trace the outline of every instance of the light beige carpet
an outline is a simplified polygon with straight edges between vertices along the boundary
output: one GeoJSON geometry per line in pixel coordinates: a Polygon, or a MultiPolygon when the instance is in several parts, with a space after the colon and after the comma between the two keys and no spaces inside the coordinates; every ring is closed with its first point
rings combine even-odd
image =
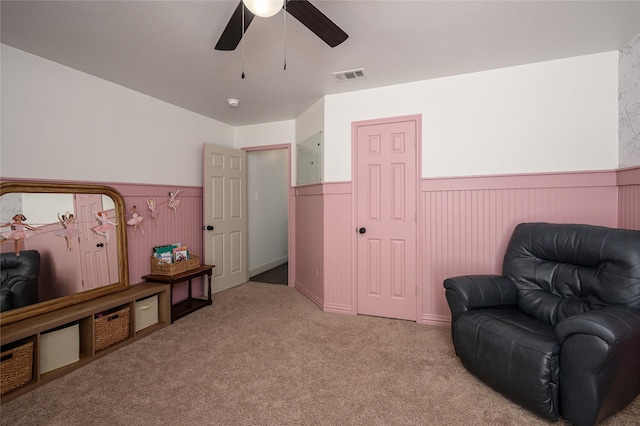
{"type": "MultiPolygon", "coordinates": [[[[324,313],[301,293],[290,287],[251,282],[215,295],[214,304],[177,321],[172,325],[8,403],[1,407],[2,425],[371,425],[543,425],[549,423],[503,398],[467,373],[453,352],[448,328],[430,326],[390,319],[324,313]]],[[[640,401],[639,397],[627,409],[608,420],[605,425],[638,425],[640,421],[640,401]]]]}

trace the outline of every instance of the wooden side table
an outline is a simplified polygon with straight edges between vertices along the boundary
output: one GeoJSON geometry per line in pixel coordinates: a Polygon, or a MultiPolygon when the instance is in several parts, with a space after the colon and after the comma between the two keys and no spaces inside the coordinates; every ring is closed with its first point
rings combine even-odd
{"type": "Polygon", "coordinates": [[[205,306],[212,304],[211,286],[212,274],[212,270],[215,265],[201,265],[198,268],[186,271],[182,273],[174,275],[163,275],[151,274],[141,277],[147,282],[165,284],[171,285],[171,300],[173,300],[173,289],[174,285],[183,282],[188,281],[188,298],[171,306],[171,323],[180,318],[205,306]],[[208,298],[204,299],[196,298],[192,296],[192,278],[207,275],[206,286],[205,290],[208,298]]]}

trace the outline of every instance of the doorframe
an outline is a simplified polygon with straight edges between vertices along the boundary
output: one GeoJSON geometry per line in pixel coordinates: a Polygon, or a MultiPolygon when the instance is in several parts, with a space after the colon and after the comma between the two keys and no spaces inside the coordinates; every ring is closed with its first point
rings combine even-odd
{"type": "MultiPolygon", "coordinates": [[[[293,200],[293,193],[291,175],[291,144],[274,144],[270,145],[266,145],[246,147],[240,148],[247,153],[259,151],[277,150],[286,149],[287,151],[288,173],[287,179],[288,183],[287,192],[288,194],[287,199],[288,227],[287,225],[288,239],[288,251],[287,255],[288,259],[288,281],[287,285],[290,287],[294,287],[295,279],[295,237],[294,233],[295,227],[295,210],[293,200]]],[[[250,194],[246,194],[248,198],[250,194]]]]}
{"type": "Polygon", "coordinates": [[[421,260],[424,242],[422,236],[423,213],[420,204],[420,197],[422,173],[422,114],[408,115],[358,121],[351,122],[351,152],[352,160],[351,164],[352,184],[352,227],[353,231],[352,238],[352,257],[353,261],[352,270],[352,313],[358,316],[358,216],[357,153],[357,137],[359,128],[374,125],[382,125],[410,121],[414,122],[416,130],[416,151],[415,162],[416,172],[415,176],[416,182],[415,198],[416,214],[416,285],[417,289],[416,300],[416,322],[421,322],[422,317],[423,279],[424,273],[421,260]]]}

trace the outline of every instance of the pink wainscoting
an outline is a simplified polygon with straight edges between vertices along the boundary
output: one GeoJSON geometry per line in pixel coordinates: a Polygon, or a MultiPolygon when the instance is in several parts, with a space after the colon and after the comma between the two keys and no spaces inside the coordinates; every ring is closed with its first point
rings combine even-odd
{"type": "Polygon", "coordinates": [[[319,306],[323,308],[324,298],[324,276],[323,239],[324,235],[323,218],[323,201],[322,184],[316,184],[298,187],[294,189],[295,197],[295,248],[296,252],[295,261],[295,287],[319,306]]]}
{"type": "MultiPolygon", "coordinates": [[[[419,238],[418,247],[421,283],[419,289],[418,323],[449,324],[450,316],[442,285],[443,280],[450,276],[462,274],[500,273],[505,247],[516,223],[531,221],[586,223],[614,227],[618,226],[618,188],[616,184],[616,171],[599,172],[542,174],[460,178],[426,179],[421,180],[418,222],[419,238]]],[[[297,212],[296,233],[312,234],[311,228],[325,227],[322,241],[317,232],[311,236],[297,235],[297,244],[313,245],[307,248],[297,247],[299,263],[296,269],[296,286],[306,294],[313,293],[312,299],[326,311],[353,314],[357,313],[355,252],[352,241],[355,227],[352,222],[352,186],[348,183],[318,185],[298,189],[297,206],[305,205],[305,213],[297,212]],[[324,260],[324,282],[313,282],[313,291],[308,290],[307,277],[324,260]],[[312,250],[322,245],[324,256],[312,250]],[[319,216],[322,208],[325,216],[319,216]]]]}
{"type": "Polygon", "coordinates": [[[617,171],[617,182],[619,190],[618,195],[618,226],[622,228],[640,230],[640,167],[635,167],[617,171]]]}
{"type": "Polygon", "coordinates": [[[354,243],[355,228],[352,224],[352,183],[328,183],[323,185],[324,207],[324,311],[331,312],[353,314],[357,314],[357,290],[355,276],[351,274],[355,269],[354,264],[355,260],[354,253],[355,248],[354,243]]]}
{"type": "Polygon", "coordinates": [[[424,323],[443,324],[450,322],[450,314],[444,294],[442,283],[446,277],[464,274],[500,273],[505,249],[513,229],[520,222],[543,221],[561,223],[583,223],[616,227],[618,220],[615,172],[595,172],[591,173],[578,173],[500,176],[481,178],[423,179],[420,196],[421,240],[424,256],[422,265],[423,275],[421,309],[422,315],[419,321],[424,323]]]}
{"type": "MultiPolygon", "coordinates": [[[[125,200],[127,216],[127,220],[131,218],[130,213],[132,207],[136,204],[138,213],[144,217],[142,224],[145,233],[142,235],[139,228],[134,238],[132,235],[133,226],[127,226],[129,273],[129,278],[132,285],[143,281],[142,276],[150,273],[150,258],[153,247],[178,242],[187,246],[190,252],[200,257],[203,263],[203,236],[202,232],[203,198],[202,187],[192,187],[157,185],[145,185],[114,183],[110,185],[120,192],[125,200]],[[173,210],[168,207],[169,192],[175,192],[181,190],[177,197],[180,202],[175,215],[173,210]],[[156,220],[151,218],[146,199],[151,197],[156,200],[158,214],[156,220]]],[[[184,284],[174,287],[173,303],[187,298],[187,286],[184,284]]],[[[195,295],[202,294],[202,279],[193,280],[195,295]]]]}

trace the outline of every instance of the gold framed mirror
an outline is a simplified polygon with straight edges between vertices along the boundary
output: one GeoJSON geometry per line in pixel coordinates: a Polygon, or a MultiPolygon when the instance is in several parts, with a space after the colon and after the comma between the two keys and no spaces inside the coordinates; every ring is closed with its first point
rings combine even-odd
{"type": "Polygon", "coordinates": [[[125,207],[123,196],[116,189],[102,185],[89,185],[47,182],[16,181],[0,183],[0,255],[2,259],[2,305],[0,309],[0,326],[123,290],[129,287],[125,207]],[[30,263],[40,263],[36,273],[23,271],[30,263]],[[10,270],[14,266],[22,269],[18,278],[11,277],[10,270]],[[24,290],[25,285],[23,277],[29,275],[31,290],[24,290]],[[23,281],[18,288],[15,283],[16,278],[23,281]],[[37,281],[37,290],[33,290],[33,281],[37,281]],[[10,279],[15,280],[9,288],[10,279]]]}

